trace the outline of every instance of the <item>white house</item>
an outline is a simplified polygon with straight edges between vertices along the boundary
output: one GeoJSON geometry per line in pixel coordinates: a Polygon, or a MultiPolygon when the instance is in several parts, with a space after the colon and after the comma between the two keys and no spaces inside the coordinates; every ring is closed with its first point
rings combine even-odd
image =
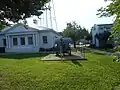
{"type": "Polygon", "coordinates": [[[100,40],[95,36],[97,35],[101,35],[101,37],[103,33],[104,35],[105,31],[111,32],[112,30],[113,24],[96,24],[92,27],[91,31],[92,35],[92,44],[96,46],[94,47],[100,47],[100,42],[101,44],[100,40]]]}
{"type": "Polygon", "coordinates": [[[16,24],[16,25],[9,27],[4,28],[0,33],[0,47],[5,47],[5,52],[39,52],[40,50],[40,48],[48,49],[53,48],[55,40],[58,38],[62,37],[61,36],[60,34],[52,29],[47,28],[43,27],[34,28],[21,24],[16,24]]]}

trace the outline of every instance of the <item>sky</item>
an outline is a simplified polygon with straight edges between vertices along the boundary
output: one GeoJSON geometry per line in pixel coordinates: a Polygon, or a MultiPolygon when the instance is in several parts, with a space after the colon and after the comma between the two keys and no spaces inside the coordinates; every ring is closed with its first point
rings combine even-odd
{"type": "MultiPolygon", "coordinates": [[[[80,25],[83,27],[87,28],[90,32],[91,27],[95,24],[108,24],[113,22],[113,18],[112,17],[108,18],[102,17],[104,18],[97,18],[99,17],[95,14],[97,14],[97,10],[101,7],[103,6],[103,7],[109,4],[109,2],[104,2],[104,0],[53,0],[54,3],[55,13],[57,24],[57,29],[56,27],[54,18],[53,9],[52,12],[52,22],[53,26],[52,26],[54,30],[59,31],[59,32],[64,30],[66,27],[66,23],[69,22],[75,21],[80,25]]],[[[38,25],[45,26],[46,26],[45,21],[45,15],[43,16],[42,14],[41,19],[41,21],[39,21],[38,25]],[[44,19],[42,22],[42,17],[44,17],[44,19]]],[[[34,19],[32,18],[27,21],[29,21],[29,25],[33,25],[32,20],[34,19]]],[[[52,27],[50,25],[50,21],[48,21],[48,27],[52,27]]],[[[49,12],[47,12],[48,16],[48,20],[50,16],[49,13],[49,12]]]]}

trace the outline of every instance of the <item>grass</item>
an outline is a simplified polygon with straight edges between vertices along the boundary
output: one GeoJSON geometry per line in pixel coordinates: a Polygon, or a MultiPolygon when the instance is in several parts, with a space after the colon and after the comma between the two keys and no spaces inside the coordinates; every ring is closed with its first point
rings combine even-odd
{"type": "Polygon", "coordinates": [[[113,88],[119,88],[120,82],[120,63],[116,62],[112,62],[112,57],[110,56],[101,55],[93,53],[86,53],[86,56],[88,60],[78,61],[62,61],[50,62],[46,62],[40,61],[40,58],[46,55],[47,54],[41,54],[38,53],[34,54],[9,54],[1,55],[0,58],[0,90],[110,90],[113,88]]]}

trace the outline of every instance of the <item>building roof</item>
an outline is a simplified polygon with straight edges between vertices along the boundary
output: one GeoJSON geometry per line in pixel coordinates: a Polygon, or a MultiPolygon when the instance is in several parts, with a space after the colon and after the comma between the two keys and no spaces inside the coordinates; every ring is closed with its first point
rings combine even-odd
{"type": "Polygon", "coordinates": [[[97,24],[97,26],[113,26],[113,24],[97,24]]]}
{"type": "MultiPolygon", "coordinates": [[[[0,34],[6,34],[11,30],[16,28],[20,26],[23,26],[26,30],[27,31],[22,31],[23,32],[32,32],[30,31],[34,32],[32,31],[43,32],[52,32],[60,36],[61,36],[59,33],[50,28],[39,26],[35,25],[37,26],[29,26],[19,23],[11,26],[5,27],[5,28],[1,30],[0,34]]],[[[20,31],[20,32],[21,32],[21,31],[20,31]]]]}

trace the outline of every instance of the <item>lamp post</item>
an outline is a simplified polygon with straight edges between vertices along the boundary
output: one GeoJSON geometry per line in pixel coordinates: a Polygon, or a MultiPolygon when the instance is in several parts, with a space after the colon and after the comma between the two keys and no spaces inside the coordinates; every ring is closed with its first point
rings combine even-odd
{"type": "Polygon", "coordinates": [[[85,58],[85,53],[86,41],[86,36],[84,36],[84,47],[83,45],[84,49],[84,60],[85,58]]]}

